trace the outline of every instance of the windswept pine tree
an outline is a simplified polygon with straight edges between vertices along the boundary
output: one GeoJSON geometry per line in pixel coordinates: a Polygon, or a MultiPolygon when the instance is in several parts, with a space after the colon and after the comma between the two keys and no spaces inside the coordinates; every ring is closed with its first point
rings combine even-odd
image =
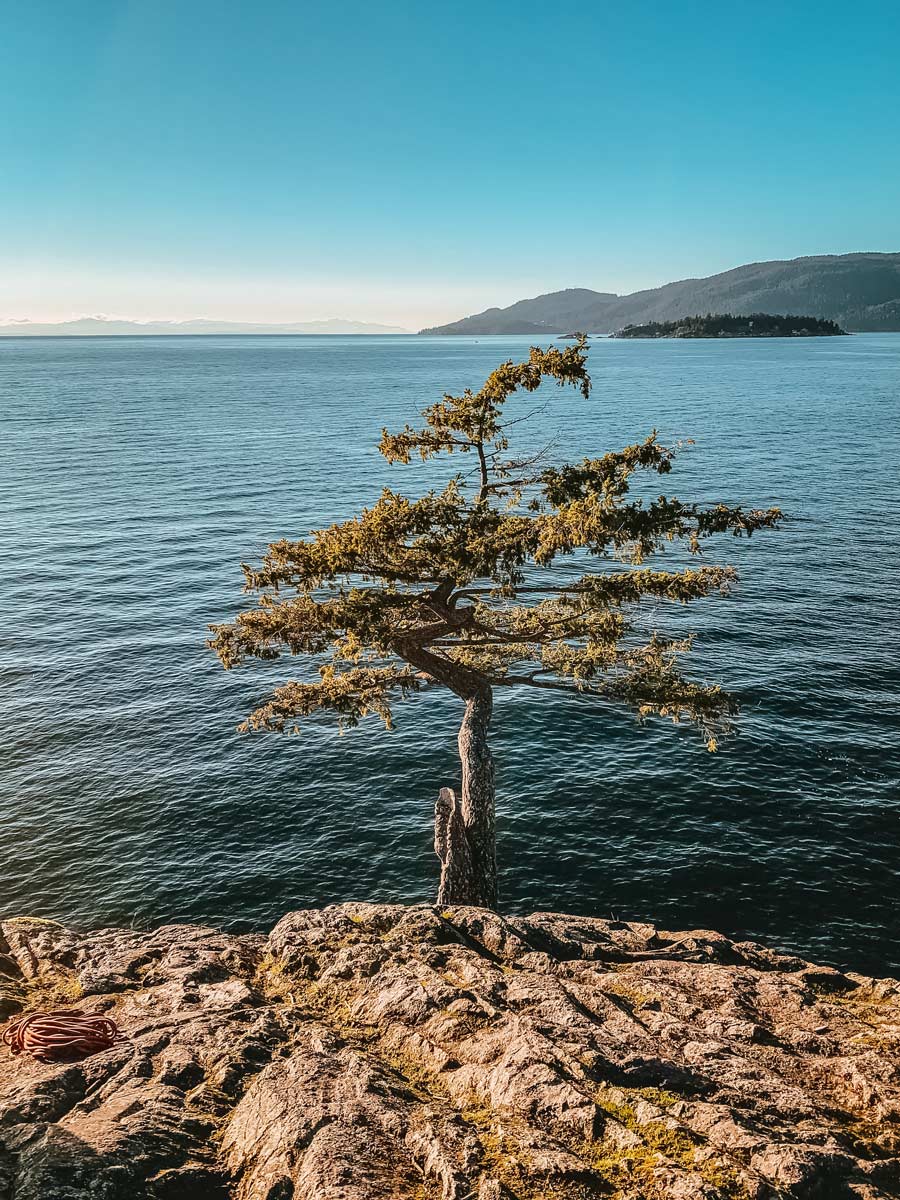
{"type": "Polygon", "coordinates": [[[681,542],[696,554],[703,540],[715,534],[747,535],[779,523],[779,510],[748,510],[723,504],[704,506],[661,496],[651,502],[628,496],[635,471],[669,474],[675,452],[651,436],[641,443],[570,465],[550,466],[509,456],[505,403],[517,392],[534,392],[547,379],[591,393],[583,338],[565,349],[531,349],[527,362],[503,362],[478,391],[446,396],[423,411],[424,425],[381,436],[380,451],[390,464],[462,453],[477,460],[473,483],[459,473],[442,489],[412,500],[389,489],[359,515],[299,539],[274,542],[258,567],[243,566],[247,590],[258,595],[258,605],[227,624],[214,626],[210,643],[227,669],[247,660],[302,656],[305,677],[283,683],[246,719],[244,730],[284,731],[323,709],[348,726],[374,713],[390,728],[394,703],[435,684],[451,690],[465,705],[458,740],[462,785],[441,789],[436,806],[435,848],[442,863],[438,902],[497,906],[494,767],[489,742],[494,688],[570,691],[585,702],[629,705],[642,720],[653,715],[696,724],[712,750],[738,708],[733,695],[683,676],[679,662],[690,640],[642,634],[641,607],[664,600],[685,603],[728,591],[736,576],[727,565],[663,571],[644,565],[668,543],[681,542]]]}

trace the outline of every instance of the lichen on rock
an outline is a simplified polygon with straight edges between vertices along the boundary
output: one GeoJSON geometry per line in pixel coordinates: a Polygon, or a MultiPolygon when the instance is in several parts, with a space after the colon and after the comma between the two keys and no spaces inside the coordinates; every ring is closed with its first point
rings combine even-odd
{"type": "Polygon", "coordinates": [[[590,1197],[688,1200],[900,1196],[900,984],[839,972],[706,931],[670,934],[651,925],[548,914],[506,918],[481,909],[349,904],[288,914],[266,938],[173,924],[150,933],[117,929],[81,934],[49,921],[11,920],[0,924],[0,1021],[52,1000],[114,1017],[126,1039],[75,1065],[6,1059],[0,1082],[0,1200],[481,1200],[586,1200],[590,1197]]]}

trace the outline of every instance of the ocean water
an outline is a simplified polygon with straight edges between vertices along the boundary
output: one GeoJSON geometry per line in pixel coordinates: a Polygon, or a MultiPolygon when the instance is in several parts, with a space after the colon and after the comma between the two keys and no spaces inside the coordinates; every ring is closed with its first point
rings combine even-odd
{"type": "MultiPolygon", "coordinates": [[[[386,483],[416,495],[443,471],[388,466],[375,451],[382,426],[398,427],[445,391],[477,385],[499,360],[525,352],[528,338],[295,338],[0,339],[0,912],[48,916],[82,925],[193,920],[264,929],[288,909],[350,899],[429,900],[437,882],[430,826],[436,790],[454,780],[458,701],[435,691],[398,708],[390,735],[373,719],[341,737],[327,720],[309,722],[302,737],[241,736],[235,725],[291,664],[275,663],[226,674],[204,644],[207,622],[228,619],[243,602],[238,563],[256,559],[268,541],[350,515],[386,483]]],[[[687,498],[782,506],[789,518],[781,532],[708,542],[705,561],[737,564],[743,584],[732,598],[648,616],[653,625],[698,631],[692,673],[735,690],[744,702],[737,735],[712,756],[693,732],[578,698],[512,691],[499,695],[495,718],[502,901],[508,911],[551,909],[655,921],[668,928],[711,927],[835,964],[882,973],[900,970],[896,914],[900,897],[900,654],[896,530],[900,451],[900,334],[829,339],[698,342],[596,341],[591,349],[592,399],[549,388],[541,411],[517,428],[524,447],[557,438],[554,454],[571,459],[623,446],[657,428],[665,439],[695,439],[657,490],[687,498]]]]}

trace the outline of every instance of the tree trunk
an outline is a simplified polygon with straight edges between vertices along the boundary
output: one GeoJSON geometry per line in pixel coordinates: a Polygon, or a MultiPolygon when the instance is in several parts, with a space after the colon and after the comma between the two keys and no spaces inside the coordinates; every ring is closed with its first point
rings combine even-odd
{"type": "Polygon", "coordinates": [[[492,712],[492,692],[487,685],[466,700],[466,708],[458,738],[458,744],[462,770],[462,788],[459,796],[450,788],[442,788],[435,806],[435,850],[441,861],[441,876],[437,904],[465,904],[495,909],[497,904],[497,886],[494,769],[488,742],[488,733],[492,712]]]}

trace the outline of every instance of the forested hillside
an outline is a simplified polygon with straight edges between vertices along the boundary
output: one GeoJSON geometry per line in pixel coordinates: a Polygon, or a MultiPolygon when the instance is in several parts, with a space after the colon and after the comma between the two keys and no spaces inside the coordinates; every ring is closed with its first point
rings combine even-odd
{"type": "Polygon", "coordinates": [[[556,334],[578,329],[591,333],[612,333],[630,324],[678,320],[687,314],[713,312],[747,315],[754,313],[801,313],[835,321],[847,331],[900,331],[900,253],[857,253],[837,256],[823,256],[745,265],[707,278],[682,280],[626,296],[575,288],[524,300],[504,309],[495,308],[422,333],[455,334],[489,334],[512,333],[556,334]]]}

